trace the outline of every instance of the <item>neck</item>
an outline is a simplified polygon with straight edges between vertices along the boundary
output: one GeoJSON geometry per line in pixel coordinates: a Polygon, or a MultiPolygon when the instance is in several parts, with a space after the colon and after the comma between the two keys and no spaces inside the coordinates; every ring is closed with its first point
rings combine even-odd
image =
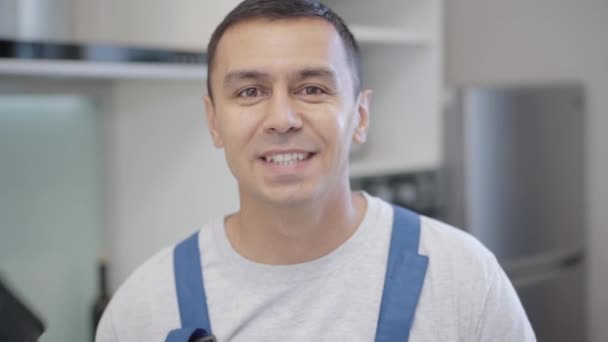
{"type": "Polygon", "coordinates": [[[281,206],[253,199],[247,200],[241,193],[241,208],[237,213],[229,217],[226,222],[227,235],[234,249],[245,258],[259,263],[275,265],[295,264],[310,261],[328,254],[339,246],[352,236],[363,219],[367,206],[365,198],[361,195],[352,193],[349,187],[345,186],[343,190],[328,195],[305,203],[281,206]]]}

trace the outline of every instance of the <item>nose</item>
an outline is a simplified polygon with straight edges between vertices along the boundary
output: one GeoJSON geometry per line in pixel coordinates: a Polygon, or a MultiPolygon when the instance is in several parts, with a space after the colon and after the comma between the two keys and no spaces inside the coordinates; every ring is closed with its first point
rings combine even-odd
{"type": "Polygon", "coordinates": [[[293,105],[292,100],[288,94],[275,93],[271,100],[268,103],[267,113],[264,124],[264,131],[268,133],[276,133],[283,134],[299,130],[302,126],[302,122],[301,117],[293,105]]]}

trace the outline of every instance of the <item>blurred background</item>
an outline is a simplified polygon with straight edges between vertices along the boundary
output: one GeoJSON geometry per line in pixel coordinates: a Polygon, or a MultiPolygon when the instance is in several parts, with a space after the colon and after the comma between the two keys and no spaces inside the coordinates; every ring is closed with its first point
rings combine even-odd
{"type": "MultiPolygon", "coordinates": [[[[608,0],[466,0],[452,1],[430,0],[327,0],[328,4],[347,20],[361,45],[365,85],[375,90],[369,143],[351,152],[352,186],[446,221],[474,234],[496,254],[519,292],[540,341],[605,341],[608,336],[608,249],[608,152],[608,45],[603,37],[608,30],[608,0]]],[[[134,268],[160,249],[182,239],[213,217],[238,209],[236,186],[220,151],[213,147],[206,128],[202,98],[205,91],[206,64],[205,49],[212,30],[239,0],[182,0],[169,2],[158,0],[0,0],[0,291],[0,303],[21,303],[20,315],[34,323],[22,331],[46,330],[40,341],[91,341],[94,324],[108,299],[134,268]]],[[[6,319],[9,305],[0,305],[0,316],[6,319]]],[[[8,320],[0,323],[0,337],[7,330],[8,320]]]]}

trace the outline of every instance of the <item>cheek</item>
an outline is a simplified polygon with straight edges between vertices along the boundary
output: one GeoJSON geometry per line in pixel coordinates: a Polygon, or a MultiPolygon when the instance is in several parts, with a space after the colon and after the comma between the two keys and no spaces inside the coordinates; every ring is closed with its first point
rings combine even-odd
{"type": "Polygon", "coordinates": [[[350,120],[347,113],[338,113],[335,112],[331,113],[327,113],[319,123],[320,128],[322,131],[321,135],[327,148],[331,153],[327,156],[331,155],[335,158],[342,159],[341,155],[346,155],[347,145],[351,139],[351,127],[350,120]]]}
{"type": "Polygon", "coordinates": [[[315,124],[324,132],[324,135],[332,135],[326,138],[331,138],[331,140],[335,140],[348,129],[348,116],[347,114],[339,103],[328,103],[319,107],[303,108],[303,113],[314,113],[312,117],[316,122],[315,124]]]}
{"type": "Polygon", "coordinates": [[[222,119],[220,123],[220,133],[223,139],[225,148],[232,158],[236,157],[233,155],[246,153],[247,149],[250,145],[250,142],[254,135],[257,127],[257,122],[255,121],[256,115],[250,111],[245,110],[238,108],[232,108],[234,109],[224,111],[222,119]]]}
{"type": "Polygon", "coordinates": [[[334,115],[334,119],[331,124],[335,134],[335,139],[344,140],[349,133],[352,129],[352,115],[349,115],[349,113],[343,111],[338,113],[334,115]]]}

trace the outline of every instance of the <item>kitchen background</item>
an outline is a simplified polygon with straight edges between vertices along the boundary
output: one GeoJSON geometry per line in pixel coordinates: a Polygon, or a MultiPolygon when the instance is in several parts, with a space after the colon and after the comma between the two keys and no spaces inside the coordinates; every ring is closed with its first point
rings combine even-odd
{"type": "MultiPolygon", "coordinates": [[[[238,1],[84,0],[0,0],[0,280],[42,320],[47,330],[40,341],[90,341],[94,306],[100,295],[100,258],[108,265],[107,288],[111,294],[136,266],[161,248],[186,236],[210,218],[237,208],[236,185],[225,164],[222,152],[213,148],[206,129],[202,103],[205,70],[203,49],[213,28],[238,1]]],[[[543,168],[544,176],[562,177],[565,184],[576,184],[576,188],[540,189],[571,201],[574,240],[581,241],[581,253],[567,254],[562,265],[579,265],[576,285],[551,293],[560,313],[552,322],[568,336],[586,336],[586,341],[599,342],[608,338],[608,249],[608,152],[608,45],[603,37],[608,30],[608,2],[604,0],[458,0],[396,0],[362,1],[331,0],[327,2],[349,21],[362,45],[366,83],[375,90],[369,145],[352,153],[353,185],[446,220],[455,203],[468,203],[451,199],[441,175],[455,155],[442,146],[452,138],[443,118],[466,109],[453,104],[466,89],[543,89],[563,87],[573,90],[542,101],[556,104],[567,94],[579,94],[570,115],[572,130],[560,131],[569,153],[548,149],[543,152],[569,159],[552,165],[583,163],[579,171],[564,175],[543,168]],[[577,314],[576,322],[569,320],[570,314],[577,314]]],[[[557,131],[541,122],[536,125],[549,136],[557,131]]],[[[547,235],[559,236],[564,231],[546,226],[547,235]]],[[[544,303],[531,298],[528,310],[535,310],[544,303]]]]}

